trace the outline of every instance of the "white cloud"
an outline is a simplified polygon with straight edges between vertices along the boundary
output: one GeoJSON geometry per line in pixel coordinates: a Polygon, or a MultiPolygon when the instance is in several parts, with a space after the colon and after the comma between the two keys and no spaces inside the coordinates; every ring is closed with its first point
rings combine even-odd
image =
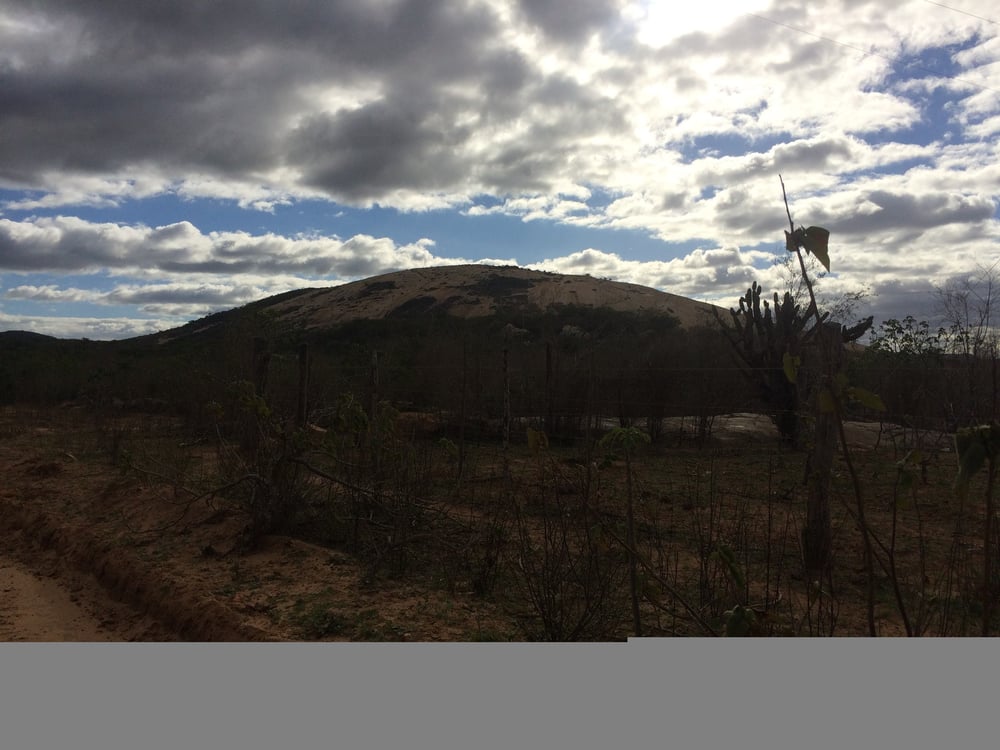
{"type": "Polygon", "coordinates": [[[637,40],[653,47],[661,47],[679,37],[696,32],[707,33],[717,32],[724,25],[740,18],[741,14],[763,11],[770,5],[770,0],[705,0],[695,3],[656,2],[656,0],[634,3],[625,12],[638,28],[637,40]]]}
{"type": "Polygon", "coordinates": [[[22,221],[0,219],[0,271],[93,273],[102,270],[144,278],[161,278],[172,275],[210,274],[252,276],[256,274],[292,274],[299,278],[338,280],[365,277],[398,269],[472,261],[437,257],[432,253],[433,241],[428,238],[401,245],[388,238],[359,234],[346,240],[318,235],[288,237],[272,234],[255,235],[242,231],[204,233],[187,221],[153,228],[105,223],[91,223],[75,217],[38,217],[22,221]]]}
{"type": "Polygon", "coordinates": [[[24,315],[8,314],[0,311],[0,330],[23,330],[53,336],[58,338],[108,340],[129,338],[167,330],[178,325],[177,321],[169,319],[159,320],[137,318],[24,315]]]}
{"type": "Polygon", "coordinates": [[[737,247],[726,248],[696,249],[684,257],[665,261],[640,261],[623,259],[620,255],[591,248],[559,258],[551,258],[530,266],[541,270],[572,274],[588,274],[601,278],[610,278],[653,287],[679,295],[703,299],[713,298],[723,289],[738,293],[760,275],[760,271],[752,266],[757,254],[741,252],[737,247]]]}

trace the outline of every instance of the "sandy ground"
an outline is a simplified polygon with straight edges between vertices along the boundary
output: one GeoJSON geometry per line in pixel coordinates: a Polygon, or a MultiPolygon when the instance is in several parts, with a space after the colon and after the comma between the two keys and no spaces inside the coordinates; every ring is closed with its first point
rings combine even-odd
{"type": "Polygon", "coordinates": [[[430,591],[401,582],[368,583],[360,565],[347,555],[285,536],[266,537],[250,555],[231,552],[244,520],[207,502],[192,503],[176,496],[173,487],[108,464],[106,457],[86,454],[92,428],[26,425],[14,412],[0,415],[0,564],[0,641],[164,641],[356,640],[429,641],[474,640],[487,634],[502,641],[509,625],[469,592],[430,591]]]}
{"type": "Polygon", "coordinates": [[[22,641],[43,642],[58,641],[85,642],[174,640],[173,634],[154,620],[137,612],[123,603],[114,601],[105,589],[85,575],[59,574],[56,568],[46,563],[29,565],[8,557],[1,557],[0,562],[0,641],[22,641]]]}

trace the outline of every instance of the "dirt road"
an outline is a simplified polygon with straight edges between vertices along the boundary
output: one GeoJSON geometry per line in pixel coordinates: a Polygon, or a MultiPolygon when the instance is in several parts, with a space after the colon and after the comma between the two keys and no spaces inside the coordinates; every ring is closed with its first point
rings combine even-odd
{"type": "Polygon", "coordinates": [[[85,575],[73,572],[60,572],[44,560],[36,560],[34,566],[9,557],[0,557],[0,641],[78,641],[85,642],[175,640],[174,636],[156,621],[133,610],[125,604],[113,600],[99,584],[85,575]]]}

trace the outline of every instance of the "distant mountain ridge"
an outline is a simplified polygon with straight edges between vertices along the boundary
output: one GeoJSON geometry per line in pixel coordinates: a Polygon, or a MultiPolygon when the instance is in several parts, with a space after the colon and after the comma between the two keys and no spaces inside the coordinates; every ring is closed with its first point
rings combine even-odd
{"type": "Polygon", "coordinates": [[[21,330],[11,330],[9,331],[0,331],[0,342],[11,345],[33,345],[57,340],[56,337],[31,331],[21,330]]]}

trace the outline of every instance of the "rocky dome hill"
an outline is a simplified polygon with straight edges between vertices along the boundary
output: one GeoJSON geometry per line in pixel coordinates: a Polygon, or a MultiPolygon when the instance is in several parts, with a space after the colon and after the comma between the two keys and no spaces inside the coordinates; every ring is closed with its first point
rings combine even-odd
{"type": "MultiPolygon", "coordinates": [[[[460,318],[482,318],[518,311],[542,312],[556,308],[585,308],[648,314],[669,314],[684,328],[712,323],[713,311],[726,312],[709,304],[639,285],[581,275],[550,273],[513,266],[459,265],[398,271],[328,288],[298,290],[252,303],[239,310],[264,312],[281,327],[307,332],[316,332],[359,320],[403,320],[428,314],[444,314],[460,318]]],[[[236,310],[215,315],[156,336],[162,341],[203,331],[225,321],[236,310]]]]}
{"type": "Polygon", "coordinates": [[[720,308],[648,287],[582,275],[556,274],[516,267],[471,264],[398,271],[332,287],[295,290],[216,313],[170,330],[119,341],[100,342],[52,339],[17,333],[0,336],[0,400],[64,402],[83,398],[95,401],[156,399],[174,404],[206,403],[225,399],[229,383],[256,377],[253,362],[259,341],[272,353],[270,381],[275,391],[295,393],[297,346],[309,343],[313,390],[324,389],[316,398],[330,400],[339,392],[366,393],[373,354],[379,357],[385,397],[410,402],[444,402],[447,395],[432,392],[453,389],[447,375],[467,356],[469,368],[478,368],[477,386],[488,390],[487,379],[496,376],[497,358],[512,335],[519,340],[510,365],[523,374],[522,380],[545,376],[546,347],[554,344],[551,367],[554,374],[582,367],[579,352],[585,339],[590,365],[617,372],[623,368],[663,366],[680,362],[682,343],[691,349],[713,345],[715,337],[684,336],[697,327],[713,325],[720,308]]]}

